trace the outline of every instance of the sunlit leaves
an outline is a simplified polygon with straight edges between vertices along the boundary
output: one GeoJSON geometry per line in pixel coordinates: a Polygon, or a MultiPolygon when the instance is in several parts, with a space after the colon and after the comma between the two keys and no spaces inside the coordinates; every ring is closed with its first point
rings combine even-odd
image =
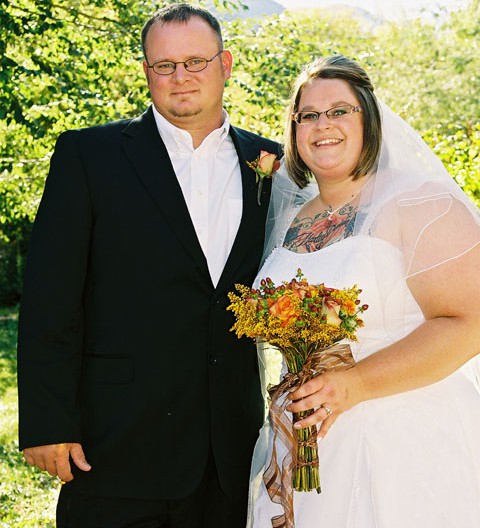
{"type": "MultiPolygon", "coordinates": [[[[304,65],[319,56],[342,53],[359,60],[367,69],[381,98],[428,139],[458,182],[475,198],[479,195],[480,179],[474,131],[479,124],[480,62],[480,14],[477,0],[473,0],[470,7],[439,18],[433,23],[411,20],[374,27],[363,19],[353,19],[349,10],[333,15],[324,10],[287,12],[279,16],[223,23],[225,44],[234,54],[234,70],[226,91],[225,103],[233,123],[275,139],[282,140],[286,106],[292,82],[304,65]]],[[[67,2],[54,2],[50,0],[0,0],[0,183],[0,239],[17,240],[35,214],[56,137],[66,129],[91,125],[140,114],[149,102],[141,64],[140,30],[156,6],[149,0],[74,0],[67,2]]],[[[214,4],[220,8],[230,9],[241,2],[217,0],[214,4]]]]}

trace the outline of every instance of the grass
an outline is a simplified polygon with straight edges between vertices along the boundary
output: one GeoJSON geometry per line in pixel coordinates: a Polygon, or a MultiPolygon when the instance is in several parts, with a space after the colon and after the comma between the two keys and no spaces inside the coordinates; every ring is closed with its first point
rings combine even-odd
{"type": "Polygon", "coordinates": [[[18,413],[16,379],[16,355],[17,311],[13,309],[0,309],[0,528],[54,528],[55,507],[59,489],[59,482],[47,474],[31,467],[24,461],[23,456],[18,450],[18,423],[17,419],[18,413]]]}

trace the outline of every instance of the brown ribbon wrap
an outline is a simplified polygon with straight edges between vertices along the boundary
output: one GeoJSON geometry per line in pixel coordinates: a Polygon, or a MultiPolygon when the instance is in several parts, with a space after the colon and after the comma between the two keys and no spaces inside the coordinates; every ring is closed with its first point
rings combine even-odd
{"type": "MultiPolygon", "coordinates": [[[[264,473],[263,478],[268,493],[272,501],[282,505],[284,513],[272,518],[272,528],[294,528],[293,495],[292,477],[293,471],[297,464],[297,457],[299,442],[298,436],[292,428],[292,422],[285,413],[285,408],[291,402],[286,397],[280,405],[279,400],[286,393],[297,389],[314,377],[328,371],[348,369],[355,365],[349,344],[338,344],[325,348],[318,348],[309,354],[300,372],[296,373],[287,373],[280,383],[268,389],[271,401],[269,411],[270,421],[274,436],[271,459],[264,473]],[[280,465],[277,459],[276,444],[277,436],[285,446],[292,446],[280,465]]],[[[309,445],[316,444],[316,433],[307,441],[309,445]]]]}

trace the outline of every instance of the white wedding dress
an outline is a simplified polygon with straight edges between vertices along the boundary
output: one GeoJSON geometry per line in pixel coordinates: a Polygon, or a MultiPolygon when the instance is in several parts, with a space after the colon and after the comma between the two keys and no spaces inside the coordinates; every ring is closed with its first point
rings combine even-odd
{"type": "MultiPolygon", "coordinates": [[[[385,398],[366,401],[340,415],[324,439],[319,442],[319,461],[322,492],[294,493],[295,528],[480,528],[480,393],[463,368],[443,380],[427,387],[385,398]]],[[[352,236],[314,253],[298,254],[281,247],[272,252],[259,273],[258,280],[269,276],[277,285],[294,277],[300,267],[309,282],[337,288],[351,287],[355,284],[362,289],[361,302],[370,306],[362,316],[366,325],[358,331],[358,342],[351,343],[354,358],[358,361],[387,345],[400,339],[422,323],[423,315],[406,285],[399,250],[382,239],[363,236],[352,236]]],[[[270,500],[262,479],[263,472],[270,459],[272,444],[272,433],[267,421],[260,433],[255,452],[252,468],[249,526],[256,528],[272,528],[271,518],[284,512],[282,507],[270,500]]],[[[287,448],[277,438],[276,444],[280,465],[287,448]]]]}

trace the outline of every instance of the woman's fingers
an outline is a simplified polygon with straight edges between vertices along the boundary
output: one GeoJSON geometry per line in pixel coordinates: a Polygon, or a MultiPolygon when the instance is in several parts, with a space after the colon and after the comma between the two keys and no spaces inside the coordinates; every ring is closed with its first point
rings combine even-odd
{"type": "Polygon", "coordinates": [[[317,376],[306,383],[299,388],[291,392],[288,396],[288,398],[295,401],[297,400],[301,400],[323,389],[324,385],[324,378],[321,376],[317,376]]]}
{"type": "Polygon", "coordinates": [[[336,420],[337,416],[333,413],[327,417],[322,423],[319,429],[317,436],[319,438],[324,438],[330,428],[336,420]]]}
{"type": "Polygon", "coordinates": [[[338,415],[334,411],[329,404],[324,404],[316,409],[313,413],[306,417],[299,420],[294,423],[294,429],[300,429],[315,425],[319,426],[318,435],[320,437],[324,437],[331,426],[335,421],[338,415]]]}

